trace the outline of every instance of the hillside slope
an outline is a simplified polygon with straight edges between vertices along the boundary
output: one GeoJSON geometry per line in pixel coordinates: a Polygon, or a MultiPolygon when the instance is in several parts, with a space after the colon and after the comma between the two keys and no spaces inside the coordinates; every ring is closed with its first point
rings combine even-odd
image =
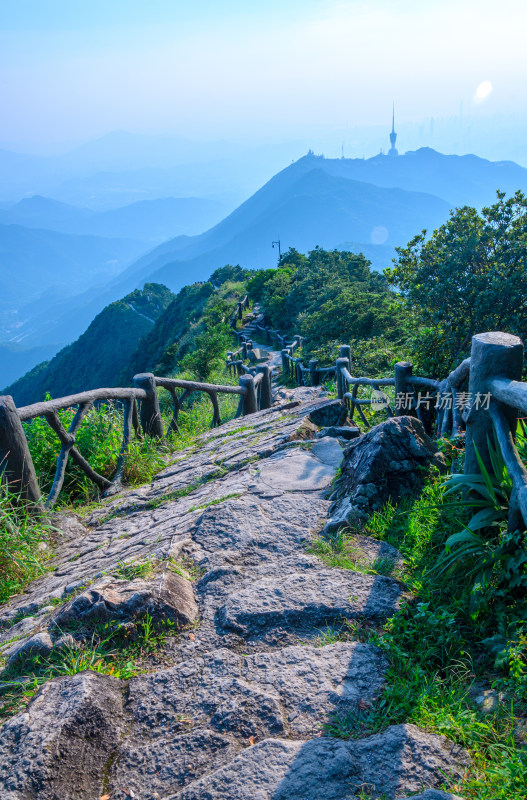
{"type": "Polygon", "coordinates": [[[251,268],[270,266],[274,260],[271,242],[280,237],[283,250],[290,246],[306,251],[318,245],[328,248],[336,247],[349,240],[357,252],[364,248],[376,269],[390,266],[394,246],[403,245],[423,228],[432,230],[445,220],[451,207],[471,204],[477,207],[494,201],[497,188],[511,193],[519,189],[527,190],[527,170],[511,162],[491,162],[472,155],[456,156],[443,155],[427,147],[394,159],[383,155],[368,159],[328,159],[310,154],[300,159],[277,174],[222,222],[200,236],[184,239],[179,237],[164,244],[142,257],[121,276],[122,289],[128,285],[127,281],[161,280],[175,290],[182,286],[190,270],[194,279],[206,278],[211,270],[224,263],[240,263],[251,268]]]}
{"type": "Polygon", "coordinates": [[[196,279],[206,278],[212,269],[225,263],[239,263],[248,268],[271,265],[273,259],[271,241],[280,237],[284,250],[290,245],[304,252],[318,246],[331,249],[344,240],[367,243],[371,246],[377,235],[391,246],[405,242],[424,227],[439,225],[448,214],[449,206],[445,201],[431,195],[413,193],[398,189],[388,189],[333,176],[318,168],[310,168],[311,160],[306,164],[294,165],[278,175],[228,217],[209,231],[186,242],[167,243],[147,254],[123,273],[118,282],[123,284],[130,279],[138,281],[152,275],[164,280],[173,290],[180,288],[189,272],[196,279]]]}
{"type": "Polygon", "coordinates": [[[35,344],[70,341],[80,333],[103,307],[149,280],[160,281],[176,291],[189,282],[207,279],[213,270],[227,263],[240,263],[248,268],[268,267],[276,264],[276,252],[270,243],[280,238],[283,252],[290,246],[306,251],[316,246],[363,251],[377,270],[390,265],[395,245],[403,245],[424,227],[430,230],[446,220],[450,208],[468,203],[492,203],[497,187],[509,191],[527,188],[527,170],[509,162],[492,162],[472,156],[446,156],[429,149],[422,149],[393,159],[383,155],[368,159],[327,159],[310,154],[298,160],[277,174],[224,220],[199,236],[178,236],[149,251],[103,287],[87,289],[68,303],[51,296],[44,307],[27,309],[25,317],[17,320],[19,339],[35,344]]]}
{"type": "Polygon", "coordinates": [[[173,296],[166,287],[148,283],[143,290],[136,290],[119,301],[114,302],[97,315],[86,331],[72,344],[62,349],[51,361],[42,363],[4,390],[4,394],[11,394],[18,406],[42,400],[47,392],[56,397],[103,386],[117,386],[121,367],[128,362],[140,339],[150,330],[173,296]]]}

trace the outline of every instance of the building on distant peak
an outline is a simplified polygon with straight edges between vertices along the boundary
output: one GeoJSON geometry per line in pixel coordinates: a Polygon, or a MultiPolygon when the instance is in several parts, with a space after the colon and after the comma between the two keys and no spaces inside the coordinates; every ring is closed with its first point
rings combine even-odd
{"type": "Polygon", "coordinates": [[[398,151],[395,146],[397,135],[394,128],[394,106],[393,104],[392,115],[392,130],[389,135],[391,146],[388,152],[388,156],[398,156],[398,151]]]}

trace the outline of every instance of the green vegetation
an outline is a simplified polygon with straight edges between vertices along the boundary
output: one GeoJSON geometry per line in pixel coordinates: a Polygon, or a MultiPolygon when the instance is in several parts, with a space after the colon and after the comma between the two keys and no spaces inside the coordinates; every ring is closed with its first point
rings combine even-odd
{"type": "Polygon", "coordinates": [[[250,297],[262,303],[271,326],[288,335],[299,334],[304,337],[303,352],[304,358],[318,357],[322,365],[335,361],[340,343],[350,343],[354,354],[354,369],[362,374],[377,376],[391,367],[394,361],[404,354],[404,315],[399,297],[390,289],[384,276],[370,269],[370,264],[364,256],[344,251],[327,251],[317,248],[304,256],[292,248],[282,256],[279,268],[257,271],[247,284],[250,297]]]}
{"type": "Polygon", "coordinates": [[[479,213],[474,208],[465,207],[452,211],[449,220],[427,239],[426,231],[414,237],[406,247],[396,248],[398,255],[394,268],[385,272],[389,281],[401,291],[407,311],[409,344],[413,362],[424,372],[435,375],[445,375],[469,354],[471,336],[479,332],[498,330],[516,334],[527,340],[527,274],[525,270],[525,247],[527,236],[527,199],[520,191],[506,200],[503,192],[498,192],[498,202],[479,213]]]}
{"type": "Polygon", "coordinates": [[[396,565],[394,560],[389,558],[379,558],[370,563],[365,557],[352,532],[341,529],[329,538],[316,537],[310,545],[308,552],[318,556],[329,566],[344,569],[349,569],[367,574],[376,574],[389,575],[393,574],[396,565]]]}
{"type": "Polygon", "coordinates": [[[229,341],[234,348],[234,342],[228,324],[238,301],[245,291],[244,276],[251,274],[237,266],[225,266],[215,271],[207,282],[184,287],[176,296],[161,315],[152,329],[141,341],[121,376],[121,381],[128,384],[134,374],[145,371],[151,371],[159,375],[169,375],[176,369],[191,371],[196,378],[205,375],[208,379],[212,370],[217,369],[223,351],[227,350],[229,341]],[[182,363],[186,356],[188,361],[182,363]]]}
{"type": "Polygon", "coordinates": [[[55,677],[71,675],[88,670],[114,676],[125,681],[145,670],[148,659],[162,648],[168,637],[178,633],[178,625],[167,620],[156,626],[148,611],[144,617],[133,622],[124,624],[113,622],[96,625],[88,638],[52,652],[49,656],[30,656],[5,670],[2,675],[3,686],[0,701],[0,722],[20,710],[31,698],[42,684],[55,677]]]}
{"type": "MultiPolygon", "coordinates": [[[[160,340],[164,342],[159,364],[145,363],[137,369],[153,368],[163,375],[175,374],[182,378],[231,384],[237,380],[227,375],[223,364],[226,351],[236,343],[227,323],[245,286],[231,282],[230,275],[239,276],[241,267],[225,267],[213,275],[217,289],[210,283],[186,287],[167,308],[168,318],[160,312],[159,325],[155,325],[136,355],[146,358],[153,353],[160,340]],[[176,344],[165,336],[165,327],[176,319],[189,330],[176,344]]],[[[208,397],[195,392],[189,399],[179,414],[177,433],[170,433],[162,443],[146,438],[142,441],[133,438],[126,457],[123,479],[124,485],[139,485],[147,482],[166,465],[174,452],[191,446],[198,435],[209,429],[212,417],[212,408],[208,397]]],[[[76,446],[97,472],[108,478],[114,476],[122,443],[123,415],[119,404],[105,403],[89,410],[76,436],[76,446]]],[[[53,481],[56,462],[60,449],[60,442],[43,417],[25,423],[26,436],[43,493],[49,492],[53,481]]],[[[68,463],[64,487],[59,497],[58,506],[86,506],[99,496],[97,488],[70,458],[68,463]]],[[[219,395],[220,416],[224,422],[235,416],[239,398],[234,395],[219,395]]],[[[132,299],[138,309],[158,301],[152,291],[152,285],[148,284],[143,293],[133,292],[126,300],[132,299]],[[149,291],[148,300],[142,294],[149,291]]],[[[172,414],[172,405],[169,393],[160,389],[160,405],[167,430],[172,414]]],[[[60,420],[67,429],[76,410],[69,409],[59,413],[60,420]]]]}
{"type": "MultiPolygon", "coordinates": [[[[356,621],[325,629],[317,643],[323,645],[345,638],[372,642],[383,649],[388,659],[387,685],[375,702],[352,713],[336,714],[326,728],[333,736],[363,736],[406,721],[432,732],[445,734],[471,752],[472,766],[462,785],[450,787],[469,800],[524,800],[527,781],[527,746],[521,724],[527,715],[527,536],[524,531],[506,531],[512,484],[497,447],[492,448],[492,470],[464,477],[461,443],[445,441],[441,444],[453,473],[446,480],[433,471],[418,499],[389,505],[371,517],[362,533],[395,546],[404,557],[404,569],[384,558],[367,564],[355,538],[357,530],[341,530],[330,539],[316,538],[310,550],[330,566],[378,575],[397,574],[407,592],[401,609],[379,630],[356,621]],[[482,713],[473,696],[486,688],[506,696],[491,713],[482,713]]],[[[365,256],[317,248],[304,256],[293,249],[284,254],[278,268],[252,272],[228,265],[217,270],[208,282],[186,287],[167,304],[134,351],[122,361],[121,381],[128,385],[135,372],[147,371],[221,383],[237,382],[226,374],[222,363],[227,349],[236,349],[228,324],[238,299],[245,291],[265,308],[268,322],[283,333],[303,335],[303,360],[318,357],[321,365],[332,363],[342,342],[352,344],[353,373],[374,376],[390,373],[395,360],[409,357],[421,373],[443,376],[467,354],[472,333],[500,328],[526,337],[527,283],[524,266],[527,200],[519,193],[508,200],[500,193],[496,204],[480,213],[467,207],[452,212],[450,219],[427,239],[424,233],[399,250],[394,268],[383,275],[372,271],[365,256]]],[[[6,711],[10,711],[47,678],[91,668],[123,678],[136,673],[168,632],[154,632],[148,619],[137,625],[133,642],[122,628],[97,629],[89,643],[23,666],[31,682],[17,685],[6,697],[6,711]]],[[[0,601],[5,600],[46,568],[52,542],[51,528],[33,523],[6,493],[0,495],[0,601]]],[[[197,435],[208,429],[212,414],[209,399],[194,393],[179,416],[179,432],[162,443],[133,441],[127,458],[124,479],[128,485],[147,482],[181,449],[193,447],[197,435]]],[[[80,450],[98,472],[110,477],[115,470],[122,437],[122,411],[112,404],[104,404],[88,413],[76,439],[80,450]]],[[[49,490],[60,445],[45,420],[34,420],[25,428],[43,491],[49,490]]],[[[94,485],[70,462],[59,504],[66,506],[90,503],[98,496],[94,485]]],[[[186,495],[225,472],[219,464],[217,470],[156,501],[155,505],[186,495]]],[[[136,561],[120,564],[115,574],[128,579],[149,574],[155,564],[136,561]]],[[[197,581],[200,569],[183,558],[168,565],[176,572],[197,581]]],[[[234,417],[238,397],[219,396],[223,421],[234,417]]],[[[166,425],[172,409],[167,393],[159,393],[166,425]]],[[[527,461],[527,440],[520,430],[517,442],[522,457],[527,461]]],[[[192,508],[203,508],[236,495],[228,495],[192,508]]],[[[60,417],[66,427],[74,412],[64,411],[60,417]]],[[[366,409],[372,424],[379,419],[366,409]]]]}
{"type": "MultiPolygon", "coordinates": [[[[370,630],[355,621],[322,631],[318,643],[324,645],[340,639],[368,641],[383,648],[388,659],[386,686],[375,703],[350,713],[336,713],[326,727],[328,734],[345,737],[359,737],[378,732],[393,724],[412,723],[431,732],[443,734],[470,751],[473,765],[461,785],[448,787],[466,798],[481,800],[524,800],[527,780],[527,740],[521,726],[527,714],[527,633],[523,606],[515,600],[516,584],[513,578],[506,592],[506,581],[512,574],[496,560],[485,584],[477,587],[478,604],[474,605],[474,576],[479,554],[466,553],[445,563],[445,544],[474,518],[474,509],[460,501],[461,484],[433,473],[418,499],[389,505],[372,516],[362,532],[393,545],[400,550],[405,562],[404,583],[414,596],[379,630],[370,630]],[[493,711],[484,713],[474,700],[474,696],[489,688],[506,695],[493,711]]],[[[353,545],[353,531],[344,530],[328,542],[315,541],[313,549],[326,563],[343,568],[357,569],[353,545]]]]}
{"type": "Polygon", "coordinates": [[[28,513],[28,509],[18,502],[18,498],[10,494],[6,487],[0,487],[0,602],[5,602],[13,595],[17,594],[27,583],[46,571],[46,566],[51,554],[53,528],[48,522],[37,520],[28,513]]]}

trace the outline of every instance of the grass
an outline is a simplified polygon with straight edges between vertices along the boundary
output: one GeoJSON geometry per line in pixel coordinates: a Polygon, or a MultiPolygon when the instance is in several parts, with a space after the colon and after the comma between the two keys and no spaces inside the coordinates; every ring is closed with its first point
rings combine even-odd
{"type": "Polygon", "coordinates": [[[241,496],[240,492],[236,493],[231,493],[219,498],[209,501],[197,506],[190,507],[189,511],[193,511],[205,509],[211,506],[217,505],[222,503],[230,499],[237,498],[241,496]]]}
{"type": "Polygon", "coordinates": [[[204,570],[197,565],[190,557],[183,556],[177,560],[171,558],[167,564],[167,568],[177,574],[194,583],[200,579],[204,573],[204,570]]]}
{"type": "MultiPolygon", "coordinates": [[[[527,749],[518,729],[527,717],[527,648],[516,652],[516,659],[497,665],[487,642],[500,624],[492,609],[478,615],[471,614],[469,601],[470,587],[462,568],[438,577],[434,567],[450,534],[459,528],[459,512],[443,500],[443,482],[433,474],[419,498],[403,502],[397,507],[391,504],[370,518],[364,533],[397,547],[405,559],[405,581],[415,596],[379,630],[348,623],[323,630],[317,643],[321,645],[352,639],[366,640],[382,648],[388,661],[385,687],[375,702],[363,709],[336,712],[326,724],[326,733],[344,738],[365,736],[380,732],[390,725],[411,722],[423,730],[444,735],[469,751],[472,763],[464,779],[448,788],[468,800],[525,800],[527,781],[527,749]],[[473,702],[471,690],[480,685],[506,691],[506,699],[495,712],[485,713],[473,702]]],[[[312,548],[327,564],[356,570],[356,555],[348,544],[351,533],[343,531],[332,541],[316,540],[312,548]]]]}
{"type": "Polygon", "coordinates": [[[59,651],[55,650],[46,659],[40,656],[30,657],[4,671],[0,685],[0,723],[10,716],[20,711],[33,696],[42,684],[53,678],[72,675],[89,670],[126,680],[145,671],[145,661],[162,647],[168,637],[178,632],[177,624],[168,621],[156,626],[149,612],[141,619],[126,625],[115,622],[97,625],[88,640],[75,645],[67,646],[59,651]]]}
{"type": "Polygon", "coordinates": [[[117,566],[111,570],[111,574],[118,579],[132,580],[140,578],[144,579],[152,575],[158,560],[153,556],[145,560],[130,559],[129,561],[119,561],[117,566]]]}
{"type": "Polygon", "coordinates": [[[5,602],[22,590],[27,583],[45,572],[52,554],[53,537],[54,529],[46,519],[38,519],[31,515],[23,504],[3,486],[0,490],[0,602],[5,602]]]}
{"type": "Polygon", "coordinates": [[[396,565],[393,559],[387,558],[379,558],[370,563],[365,558],[354,537],[353,532],[341,529],[329,537],[316,537],[309,546],[308,552],[318,556],[328,566],[344,569],[348,569],[368,574],[392,575],[396,565]]]}

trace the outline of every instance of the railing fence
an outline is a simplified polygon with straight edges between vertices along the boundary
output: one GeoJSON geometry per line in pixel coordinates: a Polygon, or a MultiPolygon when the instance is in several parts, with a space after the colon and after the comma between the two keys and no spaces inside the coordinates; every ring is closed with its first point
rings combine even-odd
{"type": "MultiPolygon", "coordinates": [[[[39,513],[54,506],[63,486],[69,457],[106,496],[120,489],[128,450],[133,433],[141,440],[144,436],[163,440],[171,431],[178,432],[178,418],[182,405],[193,392],[205,393],[210,399],[213,413],[211,427],[221,425],[218,394],[239,395],[239,402],[236,417],[245,416],[273,406],[271,372],[269,365],[260,364],[253,370],[245,369],[239,372],[238,386],[212,384],[175,378],[159,377],[151,373],[143,373],[133,376],[133,387],[121,388],[100,388],[17,408],[11,396],[0,396],[0,476],[10,488],[28,502],[31,508],[39,513]],[[115,474],[111,480],[95,471],[76,446],[76,435],[87,413],[95,403],[108,402],[121,404],[123,411],[123,438],[115,474]],[[57,436],[61,445],[52,486],[47,498],[43,500],[23,424],[42,416],[57,436]],[[165,433],[158,395],[159,388],[168,391],[171,396],[173,411],[168,428],[165,433]],[[58,411],[77,408],[67,430],[62,423],[58,411]],[[177,390],[182,390],[178,397],[177,390]]],[[[246,295],[237,305],[231,324],[232,330],[250,303],[246,295]]]]}

